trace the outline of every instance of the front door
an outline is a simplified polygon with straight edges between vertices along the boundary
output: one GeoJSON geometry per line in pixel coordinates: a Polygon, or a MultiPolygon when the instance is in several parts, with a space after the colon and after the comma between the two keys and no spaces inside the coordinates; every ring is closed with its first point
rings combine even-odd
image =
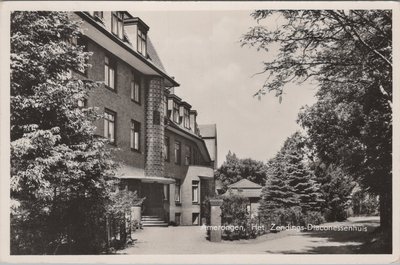
{"type": "Polygon", "coordinates": [[[164,218],[163,200],[163,186],[162,184],[154,183],[142,183],[142,197],[146,198],[143,203],[143,215],[157,216],[161,218],[164,218]]]}

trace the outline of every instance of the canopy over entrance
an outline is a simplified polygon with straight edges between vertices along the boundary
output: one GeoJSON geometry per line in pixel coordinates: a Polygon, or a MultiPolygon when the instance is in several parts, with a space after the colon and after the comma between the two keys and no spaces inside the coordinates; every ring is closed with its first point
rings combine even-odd
{"type": "Polygon", "coordinates": [[[171,178],[162,177],[154,176],[145,176],[144,171],[144,169],[140,168],[133,167],[125,164],[121,164],[117,171],[116,176],[117,177],[121,179],[130,179],[139,180],[143,183],[152,183],[167,184],[171,184],[175,183],[175,180],[171,178]]]}

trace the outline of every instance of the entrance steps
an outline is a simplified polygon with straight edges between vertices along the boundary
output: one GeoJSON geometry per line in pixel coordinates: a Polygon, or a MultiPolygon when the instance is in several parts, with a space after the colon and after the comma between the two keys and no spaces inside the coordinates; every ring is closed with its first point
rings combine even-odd
{"type": "Polygon", "coordinates": [[[166,222],[161,218],[157,216],[142,216],[141,220],[143,228],[144,227],[167,227],[168,225],[168,223],[166,222]]]}

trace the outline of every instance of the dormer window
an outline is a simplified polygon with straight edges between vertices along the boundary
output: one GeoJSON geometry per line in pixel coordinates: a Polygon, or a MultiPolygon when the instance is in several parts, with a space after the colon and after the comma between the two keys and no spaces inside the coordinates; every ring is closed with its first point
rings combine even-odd
{"type": "Polygon", "coordinates": [[[94,17],[99,17],[97,18],[103,19],[103,12],[101,11],[94,11],[93,14],[94,17]]]}
{"type": "Polygon", "coordinates": [[[180,122],[179,110],[179,106],[175,101],[173,104],[173,120],[174,122],[179,124],[180,122]]]}
{"type": "Polygon", "coordinates": [[[147,52],[146,41],[146,32],[142,29],[139,27],[138,27],[137,44],[137,51],[144,56],[146,56],[147,52]]]}
{"type": "Polygon", "coordinates": [[[123,13],[121,12],[112,12],[112,19],[111,23],[112,33],[119,37],[121,39],[123,39],[124,35],[123,30],[123,13]]]}
{"type": "Polygon", "coordinates": [[[184,127],[188,129],[190,128],[190,117],[189,110],[186,108],[184,108],[184,117],[183,115],[184,123],[184,127]]]}

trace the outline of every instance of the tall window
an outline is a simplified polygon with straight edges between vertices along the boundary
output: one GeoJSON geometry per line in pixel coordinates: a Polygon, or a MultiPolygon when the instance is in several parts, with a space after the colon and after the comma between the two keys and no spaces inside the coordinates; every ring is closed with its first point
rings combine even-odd
{"type": "Polygon", "coordinates": [[[175,101],[173,104],[173,118],[174,122],[179,123],[179,106],[175,101]]]}
{"type": "Polygon", "coordinates": [[[192,181],[192,202],[194,203],[198,203],[199,201],[199,181],[192,181]]]}
{"type": "Polygon", "coordinates": [[[139,151],[140,149],[140,127],[141,127],[139,122],[133,120],[131,121],[130,138],[130,146],[132,150],[139,151]]]}
{"type": "Polygon", "coordinates": [[[105,56],[105,66],[104,70],[105,80],[105,85],[110,88],[113,89],[115,89],[115,65],[110,59],[108,56],[105,56]]]}
{"type": "Polygon", "coordinates": [[[164,117],[167,117],[168,115],[168,109],[167,98],[168,97],[164,96],[163,101],[163,105],[164,117]]]}
{"type": "Polygon", "coordinates": [[[189,110],[185,108],[184,111],[184,127],[189,129],[190,127],[190,117],[189,110]]]}
{"type": "Polygon", "coordinates": [[[169,201],[169,184],[164,184],[163,187],[163,200],[165,201],[169,201]]]}
{"type": "Polygon", "coordinates": [[[175,141],[174,153],[175,157],[175,164],[178,164],[178,166],[181,162],[181,143],[179,141],[175,141]]]}
{"type": "Polygon", "coordinates": [[[112,111],[107,110],[105,111],[104,120],[104,137],[108,139],[110,143],[115,143],[115,138],[116,130],[115,123],[116,113],[112,112],[112,111]]]}
{"type": "Polygon", "coordinates": [[[185,165],[190,165],[191,161],[191,147],[187,145],[185,145],[185,165]]]}
{"type": "Polygon", "coordinates": [[[140,103],[140,92],[141,88],[140,83],[141,83],[140,78],[138,75],[134,75],[133,73],[133,80],[131,81],[131,85],[130,89],[131,99],[136,102],[139,103],[140,103]]]}
{"type": "Polygon", "coordinates": [[[180,203],[181,201],[181,185],[180,180],[176,180],[175,185],[175,202],[176,202],[180,203]]]}
{"type": "Polygon", "coordinates": [[[169,156],[170,150],[170,146],[169,141],[170,143],[169,137],[165,137],[164,140],[163,152],[164,158],[165,161],[169,161],[170,159],[170,154],[169,156]]]}
{"type": "Polygon", "coordinates": [[[116,35],[121,39],[123,39],[123,13],[121,12],[112,12],[112,23],[111,21],[112,27],[112,33],[116,35]]]}
{"type": "Polygon", "coordinates": [[[146,46],[146,33],[142,29],[138,28],[137,46],[137,49],[139,53],[145,56],[146,56],[147,49],[146,46]]]}

